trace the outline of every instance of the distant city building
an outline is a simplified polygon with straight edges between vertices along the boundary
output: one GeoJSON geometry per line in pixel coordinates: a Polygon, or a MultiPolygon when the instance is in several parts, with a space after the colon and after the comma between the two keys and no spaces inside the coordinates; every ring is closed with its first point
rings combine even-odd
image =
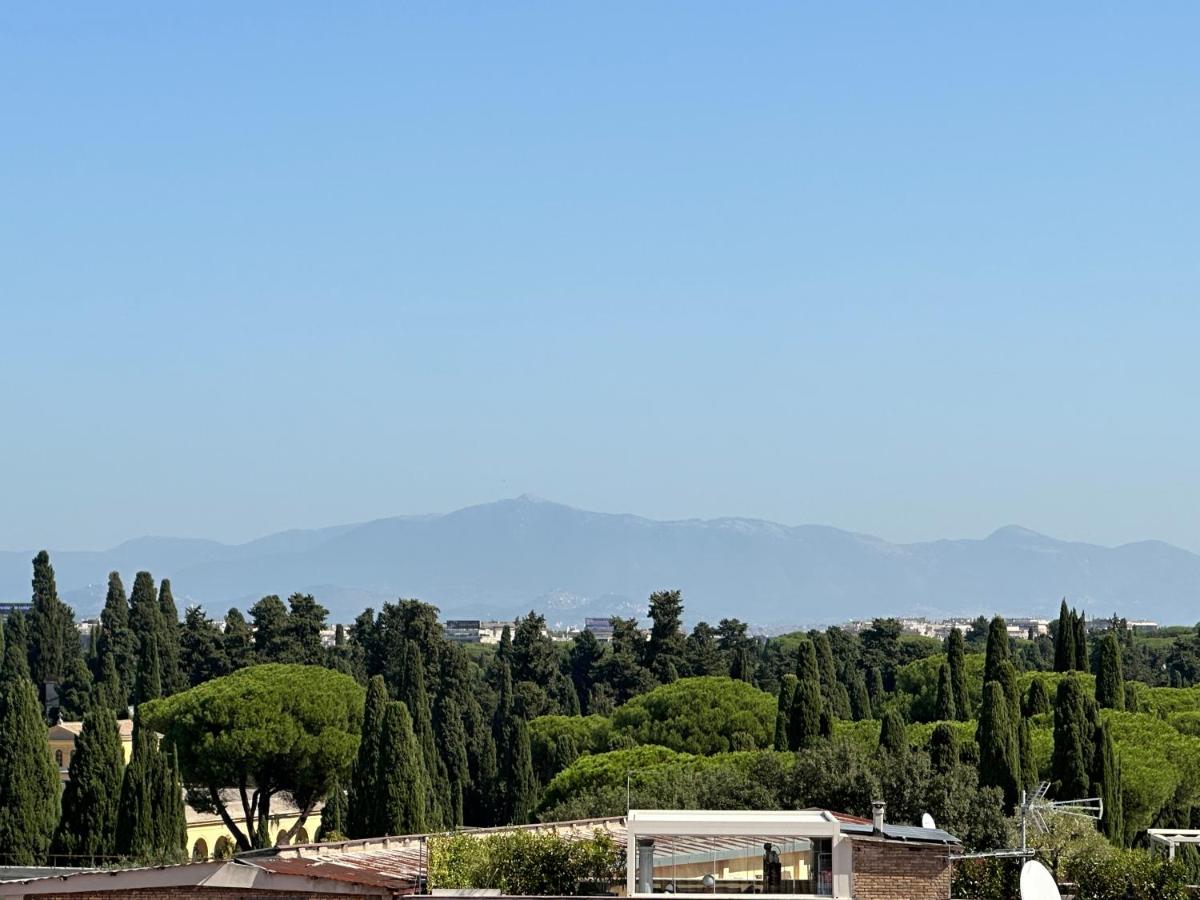
{"type": "Polygon", "coordinates": [[[504,628],[514,629],[514,623],[506,621],[466,620],[448,620],[444,627],[444,635],[448,640],[460,643],[499,644],[504,628]]]}
{"type": "Polygon", "coordinates": [[[598,641],[605,642],[611,642],[614,631],[611,618],[607,617],[601,618],[593,617],[585,618],[585,630],[591,632],[598,641]]]}
{"type": "Polygon", "coordinates": [[[20,612],[25,615],[29,615],[34,605],[29,601],[0,601],[0,619],[5,619],[14,612],[20,612]]]}

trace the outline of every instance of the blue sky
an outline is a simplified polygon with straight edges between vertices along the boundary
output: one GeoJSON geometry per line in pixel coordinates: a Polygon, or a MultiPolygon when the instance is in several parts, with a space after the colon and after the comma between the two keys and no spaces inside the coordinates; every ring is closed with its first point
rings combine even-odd
{"type": "Polygon", "coordinates": [[[103,547],[142,533],[245,539],[274,530],[436,510],[530,492],[583,507],[664,517],[738,515],[835,525],[896,540],[983,535],[1007,522],[1103,544],[1159,537],[1200,551],[1200,419],[1197,415],[1200,254],[1200,58],[1193,47],[1200,11],[1186,3],[1038,5],[722,3],[262,4],[36,4],[0,9],[0,473],[0,549],[103,547]]]}

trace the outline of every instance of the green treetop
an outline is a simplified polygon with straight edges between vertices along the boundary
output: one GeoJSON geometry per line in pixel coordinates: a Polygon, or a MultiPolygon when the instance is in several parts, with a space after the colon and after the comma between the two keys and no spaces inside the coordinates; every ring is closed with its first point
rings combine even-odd
{"type": "Polygon", "coordinates": [[[92,711],[86,716],[70,762],[69,777],[62,796],[62,812],[52,845],[51,855],[57,858],[60,864],[70,866],[104,864],[116,857],[117,817],[121,792],[124,758],[116,720],[112,710],[100,708],[92,711]]]}
{"type": "Polygon", "coordinates": [[[47,730],[32,683],[23,676],[0,681],[0,820],[0,860],[7,865],[33,866],[43,864],[58,820],[60,805],[58,772],[47,749],[47,730]]]}

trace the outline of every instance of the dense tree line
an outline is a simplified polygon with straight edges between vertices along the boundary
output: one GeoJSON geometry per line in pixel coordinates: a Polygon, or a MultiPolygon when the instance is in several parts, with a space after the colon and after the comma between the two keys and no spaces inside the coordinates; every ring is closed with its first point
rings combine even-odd
{"type": "MultiPolygon", "coordinates": [[[[34,559],[33,612],[8,618],[1,681],[3,737],[29,749],[28,764],[0,765],[0,798],[9,772],[43,782],[53,766],[33,766],[33,747],[45,764],[44,717],[85,718],[68,792],[28,790],[31,806],[0,822],[0,851],[18,858],[177,854],[182,838],[172,798],[184,782],[193,805],[224,808],[218,788],[243,785],[254,789],[254,808],[228,814],[241,846],[261,845],[273,793],[288,793],[304,811],[324,800],[319,834],[351,837],[520,822],[555,813],[596,811],[613,797],[565,796],[558,778],[587,758],[662,748],[706,760],[737,753],[778,753],[802,768],[810,758],[826,759],[849,723],[873,724],[882,760],[928,760],[931,772],[953,769],[960,789],[971,780],[970,795],[1010,813],[1039,779],[1049,779],[1059,797],[1103,796],[1110,811],[1103,828],[1117,843],[1133,837],[1122,821],[1122,762],[1104,711],[1136,710],[1144,698],[1126,679],[1152,670],[1131,630],[1115,619],[1093,640],[1081,615],[1064,605],[1049,634],[1011,637],[1002,618],[980,619],[942,641],[905,635],[895,619],[877,619],[857,634],[837,627],[762,639],[735,618],[683,629],[684,603],[678,590],[650,595],[648,633],[633,619],[615,618],[609,643],[586,631],[567,644],[552,642],[541,614],[520,617],[494,650],[467,649],[445,638],[435,606],[405,599],[366,610],[324,646],[328,612],[311,594],[266,595],[243,614],[234,607],[218,623],[199,607],[188,607],[181,623],[170,583],[139,571],[128,598],[119,573],[110,573],[103,613],[83,652],[71,609],[58,599],[48,556],[34,559]],[[358,714],[346,705],[333,713],[353,746],[317,777],[295,770],[272,782],[270,772],[238,769],[233,751],[207,772],[188,751],[188,733],[171,731],[162,748],[139,725],[133,762],[114,776],[111,735],[117,719],[146,707],[164,724],[189,703],[191,719],[225,727],[200,715],[207,684],[264,665],[317,667],[356,681],[367,698],[358,714]],[[923,744],[911,741],[911,723],[942,723],[923,744]],[[1052,761],[1034,746],[1054,719],[1052,761]]],[[[706,783],[706,806],[759,802],[757,792],[724,771],[706,783]]],[[[274,691],[291,675],[263,673],[241,683],[270,682],[274,691]]],[[[1184,801],[1173,816],[1188,816],[1193,806],[1184,801]]]]}

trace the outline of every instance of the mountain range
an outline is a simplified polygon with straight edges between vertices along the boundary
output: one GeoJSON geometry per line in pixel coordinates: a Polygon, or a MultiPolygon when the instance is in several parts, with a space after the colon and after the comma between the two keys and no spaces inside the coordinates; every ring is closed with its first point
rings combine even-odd
{"type": "MultiPolygon", "coordinates": [[[[264,594],[312,593],[330,610],[333,621],[348,621],[365,607],[400,597],[418,597],[439,606],[444,618],[509,618],[536,608],[551,622],[581,623],[585,616],[643,615],[649,593],[666,587],[683,590],[687,622],[736,617],[765,628],[829,623],[877,615],[948,615],[990,613],[1054,616],[1062,596],[1092,617],[1113,614],[1168,622],[1193,623],[1200,589],[1200,555],[1155,540],[1110,547],[1058,540],[1012,525],[983,538],[901,544],[821,525],[789,526],[745,518],[657,521],[633,515],[590,512],[527,496],[431,515],[393,517],[352,525],[285,531],[235,546],[207,540],[149,537],[132,540],[106,551],[51,551],[61,595],[83,616],[95,615],[102,605],[107,572],[118,569],[129,586],[140,568],[170,579],[178,604],[200,603],[215,616],[235,604],[244,609],[264,594]]],[[[29,597],[32,552],[0,552],[0,600],[29,597]]]]}

